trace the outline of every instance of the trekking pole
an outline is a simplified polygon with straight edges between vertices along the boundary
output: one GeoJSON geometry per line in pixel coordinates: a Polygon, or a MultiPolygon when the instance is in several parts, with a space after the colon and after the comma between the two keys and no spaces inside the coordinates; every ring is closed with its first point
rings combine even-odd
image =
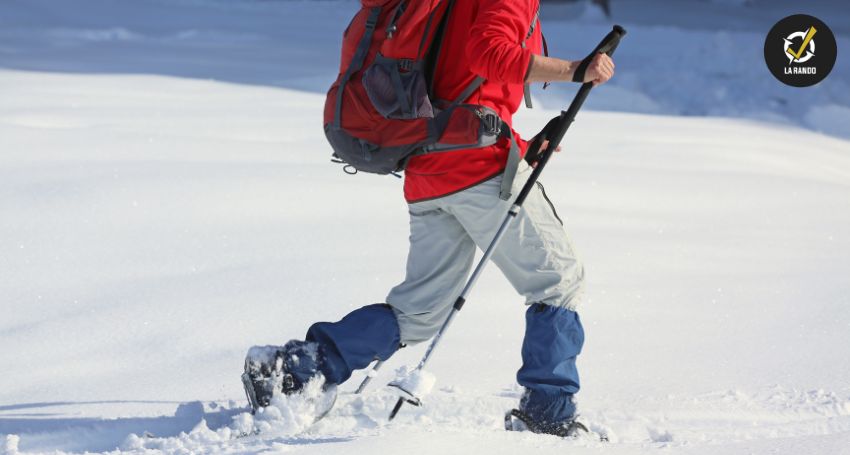
{"type": "MultiPolygon", "coordinates": [[[[590,81],[582,85],[567,110],[551,120],[531,144],[527,153],[533,156],[537,154],[542,143],[548,140],[548,145],[539,158],[535,167],[506,216],[493,239],[487,248],[461,293],[455,302],[451,311],[428,347],[423,357],[415,369],[404,378],[397,379],[388,385],[399,389],[402,393],[389,416],[389,421],[395,417],[405,402],[421,407],[422,401],[418,396],[427,393],[416,389],[430,388],[422,383],[432,382],[422,378],[421,373],[437,346],[458,312],[462,309],[469,294],[508,228],[520,211],[525,200],[531,191],[552,154],[571,125],[593,86],[590,81]]],[[[592,56],[598,53],[605,53],[611,57],[626,32],[621,26],[615,25],[612,30],[593,51],[592,56]]]]}
{"type": "Polygon", "coordinates": [[[359,395],[371,381],[381,367],[383,365],[384,361],[378,358],[354,393],[359,395]]]}

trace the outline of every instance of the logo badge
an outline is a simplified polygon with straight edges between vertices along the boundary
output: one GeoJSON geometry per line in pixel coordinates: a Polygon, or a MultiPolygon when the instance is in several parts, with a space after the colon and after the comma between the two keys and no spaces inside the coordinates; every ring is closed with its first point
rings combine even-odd
{"type": "Polygon", "coordinates": [[[834,35],[827,25],[813,16],[800,14],[786,17],[775,24],[768,34],[764,46],[764,57],[769,70],[778,80],[788,85],[798,87],[807,87],[818,83],[828,76],[834,65],[837,57],[837,47],[834,35]]]}

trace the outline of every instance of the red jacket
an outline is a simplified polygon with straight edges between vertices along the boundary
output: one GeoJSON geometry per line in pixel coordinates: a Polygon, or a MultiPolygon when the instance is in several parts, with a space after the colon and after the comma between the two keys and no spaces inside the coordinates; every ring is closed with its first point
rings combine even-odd
{"type": "MultiPolygon", "coordinates": [[[[455,99],[476,76],[483,76],[487,81],[465,102],[486,105],[495,109],[508,124],[512,126],[512,118],[523,99],[523,82],[533,54],[541,54],[542,41],[539,23],[523,50],[521,44],[526,38],[538,8],[538,0],[463,0],[454,2],[452,14],[446,28],[441,51],[434,78],[435,96],[439,99],[455,99]]],[[[406,200],[412,202],[439,197],[465,189],[503,172],[509,147],[508,140],[503,140],[489,147],[417,156],[411,159],[405,171],[404,191],[406,200]]],[[[522,152],[526,149],[526,142],[514,131],[522,152]]]]}

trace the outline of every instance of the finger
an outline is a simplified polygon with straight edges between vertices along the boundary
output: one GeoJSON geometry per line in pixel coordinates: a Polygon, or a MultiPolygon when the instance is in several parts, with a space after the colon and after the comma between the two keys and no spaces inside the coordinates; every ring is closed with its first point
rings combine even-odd
{"type": "Polygon", "coordinates": [[[601,76],[609,78],[614,75],[614,69],[607,65],[600,68],[599,69],[599,73],[601,76]]]}
{"type": "Polygon", "coordinates": [[[594,85],[598,85],[605,82],[613,76],[613,70],[605,66],[601,62],[596,65],[592,65],[588,72],[586,79],[587,82],[594,82],[594,85]]]}
{"type": "Polygon", "coordinates": [[[599,67],[594,67],[591,72],[590,70],[588,76],[588,81],[595,81],[599,79],[602,74],[602,69],[599,67]]]}
{"type": "Polygon", "coordinates": [[[594,82],[594,86],[597,86],[602,84],[606,82],[610,78],[605,75],[606,74],[601,73],[595,78],[594,82]]]}
{"type": "Polygon", "coordinates": [[[596,72],[594,75],[593,80],[594,86],[598,85],[604,82],[601,72],[596,72]]]}

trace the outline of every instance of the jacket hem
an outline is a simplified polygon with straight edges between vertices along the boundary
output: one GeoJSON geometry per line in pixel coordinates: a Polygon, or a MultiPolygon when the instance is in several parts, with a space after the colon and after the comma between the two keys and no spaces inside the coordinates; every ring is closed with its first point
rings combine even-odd
{"type": "Polygon", "coordinates": [[[504,169],[502,169],[497,172],[482,179],[458,189],[445,193],[433,196],[424,197],[424,198],[413,199],[413,200],[406,198],[405,199],[408,204],[412,204],[422,202],[433,200],[452,195],[468,189],[485,182],[490,180],[504,173],[504,169]]]}

